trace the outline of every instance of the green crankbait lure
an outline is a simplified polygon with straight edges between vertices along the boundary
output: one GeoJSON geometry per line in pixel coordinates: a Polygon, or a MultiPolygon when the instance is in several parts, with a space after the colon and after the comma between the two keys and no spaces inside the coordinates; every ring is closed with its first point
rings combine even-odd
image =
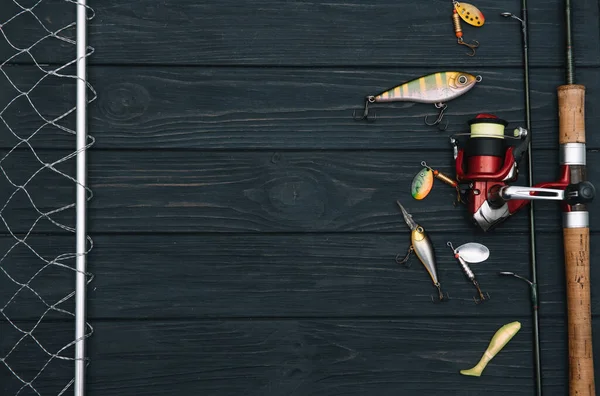
{"type": "Polygon", "coordinates": [[[477,365],[470,369],[459,371],[462,375],[479,377],[487,365],[518,332],[521,328],[521,322],[515,321],[502,326],[495,334],[491,340],[488,347],[477,365]]]}
{"type": "Polygon", "coordinates": [[[428,272],[435,286],[438,290],[440,301],[446,301],[447,299],[443,294],[437,273],[434,250],[432,244],[423,228],[413,220],[411,215],[406,211],[398,200],[397,203],[402,211],[405,222],[411,230],[411,244],[409,247],[407,255],[403,259],[399,259],[399,254],[396,258],[396,262],[400,264],[405,264],[410,257],[411,253],[415,252],[417,256],[428,272]]]}
{"type": "Polygon", "coordinates": [[[459,71],[444,71],[427,75],[411,80],[382,92],[375,95],[370,95],[366,97],[365,105],[363,113],[361,117],[356,117],[356,110],[353,115],[355,120],[369,120],[369,104],[376,103],[399,102],[411,102],[435,104],[435,107],[440,110],[438,117],[433,123],[429,123],[425,116],[425,124],[431,126],[439,124],[447,107],[447,102],[465,94],[473,88],[475,84],[482,81],[482,77],[459,71]]]}

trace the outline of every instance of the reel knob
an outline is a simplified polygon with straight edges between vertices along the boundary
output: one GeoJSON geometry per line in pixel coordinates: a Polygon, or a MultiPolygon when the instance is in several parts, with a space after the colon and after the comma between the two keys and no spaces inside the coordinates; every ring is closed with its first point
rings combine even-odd
{"type": "Polygon", "coordinates": [[[565,192],[566,202],[570,205],[589,203],[594,199],[595,195],[595,187],[591,182],[587,181],[583,181],[576,184],[571,184],[566,187],[565,192]]]}

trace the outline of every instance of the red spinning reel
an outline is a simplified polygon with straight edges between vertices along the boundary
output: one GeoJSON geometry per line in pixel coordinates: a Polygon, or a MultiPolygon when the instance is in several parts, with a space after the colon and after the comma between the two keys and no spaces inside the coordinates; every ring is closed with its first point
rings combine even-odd
{"type": "MultiPolygon", "coordinates": [[[[515,129],[513,135],[505,135],[504,129],[509,123],[491,114],[479,114],[469,122],[470,132],[463,148],[459,148],[457,140],[452,136],[451,142],[454,146],[454,154],[456,169],[456,179],[460,185],[467,185],[462,197],[474,222],[485,231],[490,230],[525,206],[532,200],[561,200],[566,209],[578,203],[585,203],[593,200],[595,193],[594,186],[588,182],[571,183],[573,172],[581,167],[570,166],[585,162],[585,145],[582,149],[576,142],[561,150],[561,165],[559,181],[541,183],[532,187],[511,186],[508,184],[518,179],[518,164],[528,148],[530,137],[528,131],[521,127],[515,129]],[[507,144],[508,138],[520,141],[514,146],[507,144]]],[[[580,177],[573,177],[577,180],[584,180],[580,177]]]]}

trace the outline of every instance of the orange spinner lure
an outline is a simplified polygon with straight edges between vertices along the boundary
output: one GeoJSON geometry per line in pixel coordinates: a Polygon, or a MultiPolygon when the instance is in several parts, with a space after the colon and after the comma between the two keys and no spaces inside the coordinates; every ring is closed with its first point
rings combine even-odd
{"type": "Polygon", "coordinates": [[[467,3],[461,3],[455,0],[453,1],[454,8],[452,17],[455,34],[457,38],[457,44],[464,45],[470,48],[472,52],[467,54],[470,56],[475,56],[475,48],[479,47],[479,43],[475,40],[470,44],[465,42],[463,38],[463,33],[460,20],[462,20],[471,25],[477,27],[481,27],[485,22],[485,18],[482,12],[478,8],[471,4],[467,3]]]}
{"type": "Polygon", "coordinates": [[[448,185],[454,187],[457,192],[457,202],[462,202],[461,197],[460,189],[457,181],[439,171],[428,166],[426,162],[422,160],[421,164],[424,168],[414,176],[411,186],[411,194],[415,200],[422,200],[427,196],[432,189],[434,181],[434,177],[448,185]]]}

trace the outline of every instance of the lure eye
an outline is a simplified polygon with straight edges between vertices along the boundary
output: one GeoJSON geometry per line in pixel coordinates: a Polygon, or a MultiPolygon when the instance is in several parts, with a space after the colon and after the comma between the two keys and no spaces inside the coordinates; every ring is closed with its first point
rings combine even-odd
{"type": "Polygon", "coordinates": [[[460,77],[459,75],[458,82],[462,85],[466,84],[468,80],[466,76],[462,75],[460,77]]]}

